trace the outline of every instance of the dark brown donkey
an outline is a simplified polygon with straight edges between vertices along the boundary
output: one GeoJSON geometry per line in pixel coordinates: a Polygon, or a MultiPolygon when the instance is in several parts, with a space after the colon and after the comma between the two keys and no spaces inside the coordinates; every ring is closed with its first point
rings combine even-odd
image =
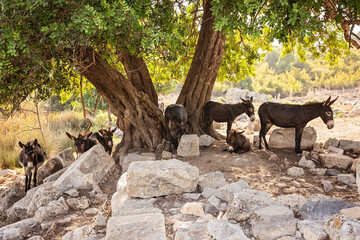
{"type": "Polygon", "coordinates": [[[76,137],[66,132],[66,135],[71,139],[74,141],[75,148],[77,155],[77,159],[82,154],[88,150],[95,145],[99,143],[97,140],[90,138],[90,137],[92,134],[92,132],[83,135],[81,132],[78,135],[78,137],[76,137]]]}
{"type": "Polygon", "coordinates": [[[172,143],[175,147],[175,149],[177,149],[181,136],[186,132],[187,114],[185,107],[179,104],[171,104],[166,108],[165,113],[165,121],[168,135],[168,139],[170,143],[170,152],[172,152],[172,143]],[[174,138],[171,133],[171,132],[174,132],[174,138]]]}
{"type": "Polygon", "coordinates": [[[314,103],[309,103],[302,105],[283,104],[268,102],[262,104],[259,108],[258,112],[260,119],[261,125],[259,145],[259,149],[261,149],[261,141],[263,138],[267,150],[269,147],[265,137],[267,132],[273,125],[284,128],[295,128],[295,152],[298,154],[302,152],[300,146],[303,130],[307,123],[315,118],[320,117],[327,126],[330,129],[334,127],[333,113],[330,106],[338,99],[338,97],[332,101],[330,96],[326,101],[322,102],[314,103]]]}
{"type": "Polygon", "coordinates": [[[239,154],[247,152],[251,150],[251,145],[249,139],[246,138],[243,134],[244,130],[240,132],[234,129],[231,129],[228,137],[227,142],[229,146],[229,152],[232,153],[234,152],[239,154]]]}
{"type": "Polygon", "coordinates": [[[255,121],[254,107],[252,103],[253,98],[252,96],[249,100],[245,100],[241,98],[242,103],[234,104],[224,104],[216,102],[210,101],[206,102],[203,108],[204,119],[205,123],[204,132],[208,132],[211,125],[213,121],[218,122],[227,122],[227,134],[226,138],[228,137],[232,124],[236,117],[245,112],[249,117],[251,121],[255,121]]]}
{"type": "Polygon", "coordinates": [[[96,139],[104,148],[106,152],[107,152],[110,156],[112,151],[113,145],[113,134],[116,130],[116,126],[112,131],[110,126],[108,129],[108,130],[102,128],[97,132],[96,132],[91,135],[91,139],[96,139]]]}
{"type": "Polygon", "coordinates": [[[23,149],[20,153],[19,161],[20,163],[24,168],[26,176],[25,179],[25,192],[26,192],[30,189],[31,185],[32,171],[34,169],[33,185],[36,187],[36,183],[37,171],[40,166],[45,162],[45,154],[38,143],[37,139],[33,140],[35,141],[31,141],[26,144],[21,143],[20,141],[18,142],[19,146],[23,149]]]}

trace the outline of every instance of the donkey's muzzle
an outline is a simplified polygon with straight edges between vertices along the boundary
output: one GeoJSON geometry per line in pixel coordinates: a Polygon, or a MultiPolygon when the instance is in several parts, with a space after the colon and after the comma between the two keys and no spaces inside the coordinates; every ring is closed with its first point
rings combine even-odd
{"type": "Polygon", "coordinates": [[[255,120],[255,115],[253,114],[250,116],[250,120],[253,121],[255,120]]]}
{"type": "Polygon", "coordinates": [[[327,125],[328,129],[332,129],[334,126],[334,122],[335,121],[331,120],[327,122],[327,125]]]}

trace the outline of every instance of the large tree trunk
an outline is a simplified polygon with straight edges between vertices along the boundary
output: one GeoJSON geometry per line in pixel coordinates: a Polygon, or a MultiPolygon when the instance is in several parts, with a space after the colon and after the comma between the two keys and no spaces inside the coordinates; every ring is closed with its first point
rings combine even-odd
{"type": "MultiPolygon", "coordinates": [[[[212,1],[208,0],[204,2],[204,11],[200,33],[193,60],[192,62],[183,87],[176,103],[184,105],[188,113],[189,118],[188,121],[188,131],[199,135],[203,133],[202,127],[203,123],[202,116],[202,108],[205,103],[211,99],[212,92],[222,60],[225,47],[225,35],[219,32],[213,30],[213,26],[214,18],[210,9],[212,1]]],[[[207,133],[218,138],[218,135],[212,127],[207,133]]]]}
{"type": "MultiPolygon", "coordinates": [[[[91,48],[91,47],[87,47],[82,49],[78,56],[84,64],[78,67],[82,73],[96,88],[99,93],[104,97],[114,113],[118,118],[117,123],[120,129],[125,133],[121,144],[122,148],[117,155],[115,159],[121,154],[127,152],[130,148],[141,149],[145,149],[153,151],[161,144],[166,132],[164,119],[162,113],[157,106],[157,96],[155,90],[149,84],[150,79],[146,77],[146,71],[140,68],[136,68],[137,64],[141,63],[141,59],[135,59],[128,55],[127,59],[123,59],[126,71],[133,77],[127,78],[117,70],[111,66],[98,54],[91,48]],[[140,80],[143,84],[138,84],[140,80]]],[[[146,64],[142,67],[146,68],[146,64]]]]}

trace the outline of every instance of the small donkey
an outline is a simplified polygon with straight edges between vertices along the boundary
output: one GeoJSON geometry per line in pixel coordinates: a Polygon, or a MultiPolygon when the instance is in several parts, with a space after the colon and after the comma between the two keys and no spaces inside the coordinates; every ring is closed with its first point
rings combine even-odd
{"type": "Polygon", "coordinates": [[[92,139],[96,139],[104,148],[106,152],[110,155],[111,155],[113,146],[113,134],[116,130],[116,128],[115,127],[112,131],[110,126],[108,129],[108,130],[102,128],[97,132],[93,133],[91,137],[92,139]]]}
{"type": "Polygon", "coordinates": [[[66,131],[66,135],[71,139],[74,141],[75,149],[77,154],[77,158],[79,157],[85,152],[95,145],[99,143],[97,140],[90,138],[90,137],[92,134],[92,132],[83,135],[81,132],[78,135],[78,137],[76,137],[67,132],[66,131]]]}
{"type": "Polygon", "coordinates": [[[23,149],[20,153],[19,161],[20,163],[24,168],[26,176],[25,181],[25,192],[26,192],[31,188],[32,169],[35,169],[34,172],[33,184],[35,188],[36,186],[37,169],[45,162],[45,154],[41,148],[40,144],[38,142],[36,138],[34,141],[31,141],[26,144],[21,143],[20,141],[18,142],[19,146],[23,149]]]}
{"type": "Polygon", "coordinates": [[[239,154],[247,152],[251,150],[251,145],[249,139],[248,139],[241,133],[245,132],[243,131],[240,132],[234,129],[231,129],[229,133],[229,135],[227,139],[227,142],[229,146],[229,152],[232,153],[234,152],[239,154]]]}
{"type": "Polygon", "coordinates": [[[175,147],[175,149],[177,149],[181,136],[186,132],[187,114],[185,107],[179,104],[171,104],[166,108],[165,113],[165,121],[168,134],[168,139],[170,143],[170,152],[172,152],[172,143],[175,147]],[[172,131],[175,132],[173,137],[171,133],[172,131]]]}

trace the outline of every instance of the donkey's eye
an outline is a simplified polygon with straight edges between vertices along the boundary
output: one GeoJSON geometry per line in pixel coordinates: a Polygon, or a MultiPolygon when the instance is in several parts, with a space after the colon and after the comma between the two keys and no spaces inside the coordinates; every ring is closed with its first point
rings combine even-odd
{"type": "Polygon", "coordinates": [[[252,112],[253,112],[253,108],[249,108],[249,111],[252,112]]]}
{"type": "Polygon", "coordinates": [[[332,114],[332,113],[328,111],[328,112],[325,113],[326,115],[330,117],[332,114]]]}

